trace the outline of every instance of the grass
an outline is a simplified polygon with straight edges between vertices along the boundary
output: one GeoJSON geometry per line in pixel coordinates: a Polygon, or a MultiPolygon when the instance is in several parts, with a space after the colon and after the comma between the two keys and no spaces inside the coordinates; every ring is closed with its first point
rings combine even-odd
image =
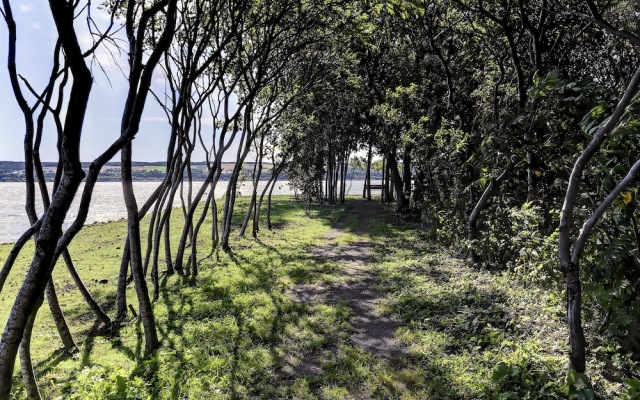
{"type": "MultiPolygon", "coordinates": [[[[63,264],[56,266],[54,277],[61,304],[80,350],[72,356],[60,351],[56,329],[44,305],[38,316],[32,346],[37,375],[45,398],[83,399],[90,398],[151,398],[155,399],[268,398],[323,399],[373,398],[421,399],[430,398],[490,399],[497,398],[563,398],[566,341],[560,297],[552,292],[516,281],[512,276],[471,269],[445,249],[428,243],[416,226],[400,221],[389,212],[378,219],[372,231],[365,238],[354,229],[357,222],[343,207],[313,206],[311,218],[305,216],[302,204],[280,196],[275,202],[273,217],[277,230],[260,232],[259,239],[233,237],[231,253],[212,251],[206,239],[200,243],[200,274],[195,282],[179,276],[164,276],[160,295],[154,306],[162,348],[151,357],[143,357],[143,331],[138,319],[128,319],[119,337],[106,336],[97,331],[94,316],[78,294],[63,264]],[[303,304],[292,301],[291,290],[301,284],[328,285],[341,279],[341,266],[334,262],[319,262],[310,251],[314,245],[326,244],[325,236],[338,221],[344,232],[332,241],[338,245],[364,240],[373,241],[382,311],[400,321],[397,338],[407,351],[391,363],[364,352],[350,343],[352,311],[344,302],[303,304]],[[320,373],[304,373],[309,365],[317,365],[320,373]],[[497,370],[506,372],[499,380],[491,379],[497,370]]],[[[116,279],[126,230],[124,221],[87,226],[69,249],[86,284],[103,307],[113,315],[116,279]]],[[[33,249],[26,248],[0,297],[0,318],[5,321],[33,249]]],[[[596,374],[592,379],[601,397],[611,397],[618,388],[596,374]]],[[[22,399],[24,395],[17,370],[13,395],[22,399]]],[[[173,229],[179,227],[181,212],[174,212],[173,229]]],[[[241,201],[236,226],[247,203],[241,201]]],[[[132,287],[127,298],[137,308],[132,287]]],[[[10,246],[1,246],[0,257],[7,253],[10,246]]],[[[202,226],[202,239],[211,227],[202,226]]]]}

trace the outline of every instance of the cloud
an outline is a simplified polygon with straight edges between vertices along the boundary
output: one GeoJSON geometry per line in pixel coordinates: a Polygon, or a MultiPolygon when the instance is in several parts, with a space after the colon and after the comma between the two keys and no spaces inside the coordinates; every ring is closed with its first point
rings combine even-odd
{"type": "Polygon", "coordinates": [[[36,30],[42,30],[42,26],[39,21],[38,23],[37,21],[35,22],[33,22],[30,26],[31,29],[36,30]]]}
{"type": "Polygon", "coordinates": [[[20,12],[26,13],[32,11],[33,7],[32,5],[28,4],[20,4],[19,6],[20,12]]]}

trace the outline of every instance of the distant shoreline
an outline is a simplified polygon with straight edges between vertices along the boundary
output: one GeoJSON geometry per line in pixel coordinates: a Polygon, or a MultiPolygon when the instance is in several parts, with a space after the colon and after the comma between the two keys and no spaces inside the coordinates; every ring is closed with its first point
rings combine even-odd
{"type": "MultiPolygon", "coordinates": [[[[166,172],[166,162],[132,162],[132,177],[134,182],[160,182],[164,180],[166,172]]],[[[0,161],[0,182],[25,182],[24,162],[6,161],[0,161]]],[[[108,162],[101,170],[98,182],[121,182],[120,162],[108,162]]],[[[207,178],[208,172],[207,162],[191,162],[191,169],[192,181],[203,181],[207,178]]],[[[42,166],[46,182],[53,182],[57,168],[57,162],[43,162],[42,166]]],[[[229,181],[232,172],[235,167],[236,162],[222,162],[222,173],[219,181],[229,181]]],[[[243,162],[241,173],[244,180],[252,180],[255,162],[243,162]]],[[[347,180],[365,180],[365,171],[357,169],[347,173],[347,180]]],[[[272,163],[263,163],[263,171],[260,180],[268,180],[271,176],[270,171],[272,167],[272,163]]],[[[372,170],[372,180],[381,179],[381,172],[372,170]]],[[[288,174],[284,172],[279,175],[279,180],[289,180],[288,174]]],[[[84,162],[83,169],[88,170],[90,163],[84,162]]],[[[185,171],[184,178],[188,177],[185,171]]]]}

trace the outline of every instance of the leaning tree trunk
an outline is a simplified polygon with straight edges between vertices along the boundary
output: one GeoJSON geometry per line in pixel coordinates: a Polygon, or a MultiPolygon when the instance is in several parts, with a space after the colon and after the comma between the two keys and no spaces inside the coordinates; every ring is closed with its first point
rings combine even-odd
{"type": "MultiPolygon", "coordinates": [[[[84,61],[73,26],[74,11],[65,3],[50,2],[50,7],[65,54],[74,79],[70,92],[62,143],[61,157],[64,164],[64,172],[49,209],[45,212],[35,247],[34,255],[25,278],[10,312],[0,343],[0,400],[8,399],[12,385],[12,376],[17,352],[29,319],[36,308],[54,267],[53,261],[57,243],[62,231],[62,225],[70,206],[84,176],[79,157],[80,138],[92,83],[91,74],[84,61]]],[[[3,0],[5,20],[15,27],[11,13],[11,7],[8,0],[3,0]]],[[[9,41],[15,46],[15,28],[9,41]]]]}
{"type": "Polygon", "coordinates": [[[193,217],[197,207],[202,197],[211,183],[214,174],[217,169],[211,169],[208,174],[204,182],[195,197],[185,216],[185,222],[179,242],[175,261],[174,263],[176,270],[183,271],[183,258],[186,247],[187,239],[190,239],[192,247],[197,239],[197,238],[193,233],[193,217]]]}
{"type": "MultiPolygon", "coordinates": [[[[127,314],[126,289],[128,282],[127,276],[130,259],[130,244],[128,236],[124,243],[124,249],[122,255],[120,268],[117,280],[116,303],[116,319],[121,320],[125,318],[127,314]]],[[[152,206],[157,201],[161,194],[166,183],[166,177],[164,182],[157,187],[139,211],[139,218],[143,218],[152,206]]],[[[144,274],[146,277],[146,268],[148,264],[149,254],[147,251],[144,267],[144,274]]],[[[149,252],[152,246],[152,237],[148,237],[148,250],[149,252]]],[[[149,225],[150,227],[149,231],[152,232],[153,222],[155,214],[153,215],[149,225]]],[[[158,282],[157,275],[154,281],[154,285],[158,282]]]]}
{"type": "Polygon", "coordinates": [[[50,278],[45,289],[45,295],[51,311],[53,319],[66,351],[71,352],[77,349],[77,346],[72,336],[56,295],[54,283],[52,278],[50,278]]]}
{"type": "Polygon", "coordinates": [[[262,163],[263,157],[264,141],[265,135],[263,134],[260,139],[258,161],[254,166],[253,177],[253,184],[252,193],[248,209],[242,224],[240,231],[240,236],[244,236],[249,222],[251,218],[252,214],[258,212],[256,211],[257,203],[256,205],[258,185],[262,172],[262,163]]]}
{"type": "Polygon", "coordinates": [[[509,176],[515,165],[515,161],[510,161],[507,165],[504,170],[498,178],[492,180],[488,185],[469,216],[467,224],[467,238],[469,245],[469,258],[474,265],[480,265],[481,260],[475,250],[478,234],[477,223],[482,211],[488,206],[490,200],[499,190],[500,186],[505,179],[509,176]]]}
{"type": "Polygon", "coordinates": [[[272,175],[266,185],[261,194],[254,214],[252,234],[255,239],[259,230],[259,223],[260,213],[264,197],[267,192],[271,193],[277,182],[277,178],[283,169],[285,165],[285,156],[282,161],[278,168],[272,171],[272,175]]]}
{"type": "Polygon", "coordinates": [[[21,371],[28,400],[36,400],[41,399],[41,396],[35,375],[31,355],[31,337],[38,310],[43,302],[41,298],[27,322],[19,350],[19,354],[21,365],[21,371]]]}
{"type": "MultiPolygon", "coordinates": [[[[18,82],[18,75],[15,63],[16,27],[13,19],[10,5],[4,4],[7,9],[5,17],[9,31],[9,41],[8,72],[15,98],[22,112],[25,125],[24,147],[25,167],[25,210],[30,223],[33,227],[38,221],[37,213],[35,205],[35,184],[34,171],[38,178],[38,184],[41,192],[45,214],[49,205],[48,191],[39,157],[39,150],[43,127],[43,121],[49,110],[50,103],[58,73],[59,64],[58,59],[60,51],[60,40],[56,44],[54,55],[54,65],[49,80],[49,87],[45,90],[43,104],[37,120],[37,127],[35,127],[33,118],[36,107],[30,108],[23,96],[21,88],[18,82]]],[[[47,290],[46,295],[51,313],[63,343],[68,351],[76,347],[69,330],[54,290],[47,290]]],[[[7,275],[13,263],[5,265],[7,275]]],[[[29,383],[29,377],[25,377],[25,384],[29,383]]],[[[38,232],[34,232],[36,241],[38,232]]],[[[7,278],[5,274],[1,283],[7,278]]]]}
{"type": "Polygon", "coordinates": [[[187,275],[191,275],[194,277],[198,275],[197,249],[198,243],[197,238],[201,227],[206,218],[209,207],[213,196],[211,195],[207,197],[202,214],[201,215],[193,230],[192,234],[191,243],[191,248],[190,263],[192,267],[192,271],[187,270],[187,275]]]}

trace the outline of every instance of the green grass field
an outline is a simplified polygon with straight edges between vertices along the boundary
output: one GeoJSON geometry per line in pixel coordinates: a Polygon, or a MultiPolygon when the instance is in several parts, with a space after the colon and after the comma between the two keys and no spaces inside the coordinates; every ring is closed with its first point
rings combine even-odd
{"type": "MultiPolygon", "coordinates": [[[[281,196],[275,200],[274,232],[261,231],[258,239],[233,237],[231,254],[213,251],[206,237],[211,225],[201,228],[200,273],[195,282],[179,276],[163,276],[160,296],[154,307],[162,348],[151,357],[143,358],[143,338],[141,322],[130,317],[117,338],[97,331],[95,319],[77,291],[63,264],[57,266],[53,275],[62,306],[80,350],[72,356],[61,351],[61,344],[45,303],[38,314],[32,347],[38,380],[45,398],[76,399],[208,399],[245,398],[344,399],[353,398],[408,399],[445,398],[479,399],[565,398],[566,343],[561,294],[519,282],[513,276],[472,269],[446,250],[429,243],[414,224],[400,221],[390,211],[376,219],[375,226],[366,239],[374,243],[377,289],[384,299],[379,309],[401,323],[396,334],[405,351],[399,361],[391,363],[368,354],[351,343],[353,311],[342,302],[309,305],[294,302],[289,296],[294,285],[333,282],[341,279],[341,266],[331,262],[319,263],[310,253],[311,247],[325,243],[325,236],[335,222],[342,221],[343,233],[333,241],[337,245],[363,239],[352,228],[354,223],[340,206],[313,206],[311,218],[305,217],[303,204],[281,196]],[[320,374],[300,374],[296,368],[313,354],[323,354],[320,374]]],[[[69,248],[83,279],[100,304],[113,316],[116,280],[126,229],[124,221],[87,226],[69,248]]],[[[26,248],[0,297],[0,318],[5,322],[32,248],[26,248]]],[[[599,365],[591,365],[592,380],[601,397],[610,397],[621,388],[602,379],[599,365]]],[[[25,397],[16,368],[15,398],[25,397]]],[[[183,213],[175,211],[173,227],[178,227],[183,213]]],[[[127,299],[137,308],[132,286],[127,299]]],[[[246,203],[240,202],[236,227],[246,203]]],[[[4,257],[10,246],[1,246],[0,253],[4,257]]]]}

